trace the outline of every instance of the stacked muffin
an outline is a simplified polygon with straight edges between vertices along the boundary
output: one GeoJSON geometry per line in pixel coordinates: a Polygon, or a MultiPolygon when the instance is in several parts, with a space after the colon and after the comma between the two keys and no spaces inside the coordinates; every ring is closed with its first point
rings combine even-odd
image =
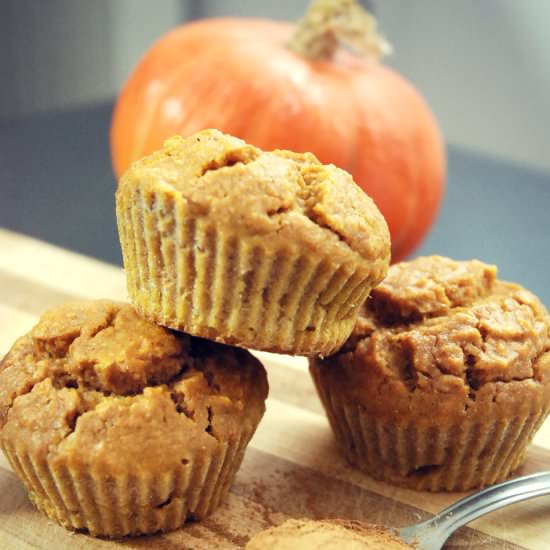
{"type": "Polygon", "coordinates": [[[389,234],[385,221],[373,202],[353,181],[350,175],[332,165],[323,165],[311,154],[299,154],[286,151],[264,152],[238,139],[208,129],[186,139],[177,136],[167,141],[161,150],[133,164],[121,179],[117,193],[117,217],[130,298],[142,315],[166,326],[225,343],[269,351],[296,354],[328,354],[337,350],[350,334],[360,307],[373,287],[386,276],[390,251],[389,234]]]}
{"type": "Polygon", "coordinates": [[[45,313],[33,329],[15,343],[0,365],[0,436],[3,449],[37,507],[64,526],[104,536],[152,533],[176,528],[190,518],[199,519],[212,512],[227,493],[250,440],[264,412],[267,384],[264,368],[249,352],[229,345],[296,354],[325,355],[337,351],[353,329],[361,303],[386,274],[389,261],[389,235],[385,221],[372,202],[343,170],[321,164],[313,155],[284,151],[264,152],[237,139],[212,130],[189,137],[169,139],[160,151],[134,164],[122,178],[117,191],[117,218],[131,305],[106,301],[73,303],[45,313]]]}

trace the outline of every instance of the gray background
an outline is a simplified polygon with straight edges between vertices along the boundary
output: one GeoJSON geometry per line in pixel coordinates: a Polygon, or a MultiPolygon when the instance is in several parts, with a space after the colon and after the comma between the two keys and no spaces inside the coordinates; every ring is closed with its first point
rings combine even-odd
{"type": "MultiPolygon", "coordinates": [[[[413,81],[428,100],[449,142],[480,152],[529,165],[550,172],[549,136],[550,118],[550,2],[542,0],[375,0],[370,2],[380,20],[380,27],[394,45],[394,54],[385,61],[413,81]]],[[[0,117],[84,105],[114,97],[138,59],[160,35],[183,21],[201,16],[250,15],[297,20],[309,3],[304,0],[0,0],[0,117]]]]}

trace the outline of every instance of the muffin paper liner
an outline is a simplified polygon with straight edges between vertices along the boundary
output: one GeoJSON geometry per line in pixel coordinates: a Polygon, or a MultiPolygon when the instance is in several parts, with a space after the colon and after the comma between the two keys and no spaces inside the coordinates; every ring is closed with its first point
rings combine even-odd
{"type": "Polygon", "coordinates": [[[199,520],[213,512],[228,493],[254,430],[243,426],[242,431],[229,441],[216,443],[214,453],[205,449],[200,450],[177,469],[161,472],[140,472],[138,462],[134,472],[108,475],[99,473],[92,468],[84,468],[51,458],[35,459],[27,448],[4,442],[4,451],[15,472],[24,483],[34,504],[49,517],[69,529],[87,531],[94,536],[119,537],[129,535],[150,534],[161,531],[169,531],[180,527],[189,519],[199,520]]]}
{"type": "Polygon", "coordinates": [[[117,218],[130,299],[143,315],[163,325],[209,339],[256,349],[301,354],[328,354],[340,347],[352,330],[358,308],[365,300],[370,290],[370,282],[364,275],[348,265],[336,266],[328,258],[291,252],[289,248],[274,248],[270,240],[241,237],[228,228],[219,226],[208,217],[186,215],[183,201],[168,193],[134,190],[119,191],[117,195],[117,218]]]}
{"type": "Polygon", "coordinates": [[[521,463],[531,439],[546,418],[548,411],[532,404],[530,410],[524,406],[508,419],[496,419],[489,417],[466,420],[446,426],[435,419],[431,421],[399,420],[392,418],[379,418],[367,412],[363,406],[348,396],[344,399],[324,384],[315,365],[310,371],[338,444],[349,462],[365,473],[376,479],[418,490],[435,491],[464,491],[485,486],[505,480],[521,463]]]}

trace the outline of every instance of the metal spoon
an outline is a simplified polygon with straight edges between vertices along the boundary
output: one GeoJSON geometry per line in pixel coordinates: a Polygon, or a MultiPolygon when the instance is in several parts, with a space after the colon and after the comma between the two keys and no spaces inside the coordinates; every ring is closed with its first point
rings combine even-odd
{"type": "Polygon", "coordinates": [[[405,543],[416,543],[417,550],[440,550],[448,537],[458,528],[483,515],[513,503],[550,493],[550,471],[548,471],[517,478],[494,485],[464,498],[454,503],[426,521],[394,530],[405,543]]]}

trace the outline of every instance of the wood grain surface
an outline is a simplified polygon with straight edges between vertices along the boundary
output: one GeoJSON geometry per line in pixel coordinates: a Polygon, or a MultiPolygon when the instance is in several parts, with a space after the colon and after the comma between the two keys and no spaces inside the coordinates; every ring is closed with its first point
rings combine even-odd
{"type": "MultiPolygon", "coordinates": [[[[270,390],[266,414],[251,443],[228,500],[208,519],[168,534],[111,541],[69,532],[50,521],[33,508],[21,483],[13,473],[6,459],[0,453],[0,550],[18,550],[34,548],[60,550],[133,548],[175,549],[242,548],[250,537],[259,530],[278,523],[289,517],[327,518],[339,517],[398,527],[426,517],[460,498],[463,494],[433,494],[398,488],[369,478],[350,467],[337,451],[327,422],[308,374],[305,359],[257,352],[268,371],[270,390]]],[[[46,309],[74,299],[91,298],[126,299],[124,273],[118,268],[0,228],[0,356],[6,352],[17,337],[28,331],[46,309]]],[[[451,537],[444,548],[526,548],[544,550],[550,548],[550,495],[513,505],[477,520],[451,537]]],[[[550,420],[538,432],[518,475],[550,468],[550,420]]]]}

